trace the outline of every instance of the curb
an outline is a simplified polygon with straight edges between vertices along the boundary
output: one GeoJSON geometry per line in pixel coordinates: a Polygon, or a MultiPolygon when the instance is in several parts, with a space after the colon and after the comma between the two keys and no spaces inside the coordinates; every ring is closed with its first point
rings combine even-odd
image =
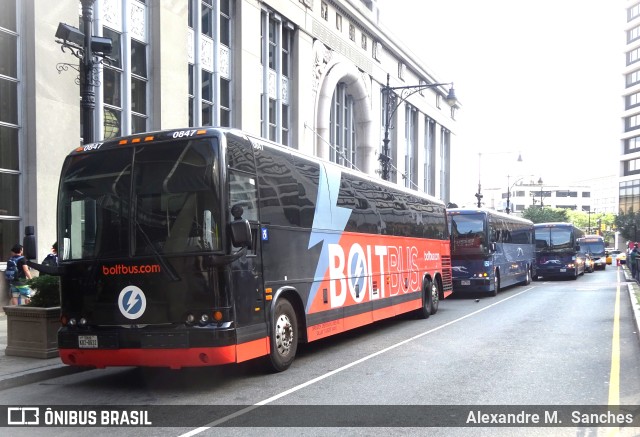
{"type": "Polygon", "coordinates": [[[0,378],[0,391],[49,379],[81,372],[89,370],[93,370],[93,368],[88,368],[74,367],[63,364],[57,364],[45,369],[39,368],[22,372],[16,375],[11,375],[6,377],[0,378]]]}
{"type": "Polygon", "coordinates": [[[640,291],[640,287],[637,283],[633,282],[627,283],[629,295],[631,305],[634,316],[635,325],[636,333],[638,338],[640,342],[640,306],[636,297],[636,292],[640,291]]]}

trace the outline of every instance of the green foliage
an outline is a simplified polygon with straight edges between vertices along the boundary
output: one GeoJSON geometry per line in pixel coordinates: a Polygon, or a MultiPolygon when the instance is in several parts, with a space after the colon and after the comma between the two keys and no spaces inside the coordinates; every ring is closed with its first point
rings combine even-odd
{"type": "Polygon", "coordinates": [[[28,306],[37,307],[55,307],[60,305],[60,280],[59,276],[41,275],[28,280],[27,281],[27,285],[36,292],[32,297],[28,306]]]}
{"type": "Polygon", "coordinates": [[[522,217],[530,220],[535,223],[562,222],[569,222],[568,214],[566,209],[552,208],[542,208],[538,206],[532,206],[527,208],[523,212],[522,217]]]}
{"type": "Polygon", "coordinates": [[[616,216],[615,221],[615,225],[623,238],[630,241],[636,241],[640,236],[637,231],[640,231],[640,213],[635,212],[631,210],[626,213],[621,213],[616,216]]]}

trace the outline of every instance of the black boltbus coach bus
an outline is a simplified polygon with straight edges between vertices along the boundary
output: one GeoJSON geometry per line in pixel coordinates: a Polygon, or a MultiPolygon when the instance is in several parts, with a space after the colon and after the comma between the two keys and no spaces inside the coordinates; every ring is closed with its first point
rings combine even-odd
{"type": "Polygon", "coordinates": [[[62,362],[79,366],[151,366],[177,368],[240,362],[261,357],[276,371],[285,370],[294,359],[299,342],[308,342],[410,311],[425,319],[438,310],[438,301],[451,293],[450,249],[445,208],[441,201],[296,152],[233,129],[199,128],[146,133],[83,146],[70,153],[64,163],[59,186],[57,226],[60,260],[62,326],[57,336],[62,362]]]}

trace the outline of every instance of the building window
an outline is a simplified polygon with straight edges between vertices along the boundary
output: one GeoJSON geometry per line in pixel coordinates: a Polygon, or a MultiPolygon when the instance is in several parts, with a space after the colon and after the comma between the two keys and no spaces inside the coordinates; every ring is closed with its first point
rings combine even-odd
{"type": "Polygon", "coordinates": [[[626,87],[628,88],[638,83],[640,83],[640,70],[639,70],[626,74],[626,87]]]}
{"type": "Polygon", "coordinates": [[[636,174],[640,174],[640,159],[631,159],[633,160],[628,160],[624,162],[624,176],[626,176],[636,174]]]}
{"type": "MultiPolygon", "coordinates": [[[[590,198],[590,192],[582,192],[582,197],[585,198],[590,198]]],[[[577,193],[576,192],[576,196],[572,196],[575,197],[577,197],[577,193]]]]}
{"type": "Polygon", "coordinates": [[[355,168],[356,156],[356,140],[355,129],[354,104],[352,96],[348,94],[347,86],[343,83],[339,83],[336,88],[333,94],[330,117],[330,141],[331,143],[330,156],[331,161],[350,168],[355,168]]]}
{"type": "Polygon", "coordinates": [[[635,26],[635,27],[629,30],[627,30],[627,43],[630,43],[638,39],[640,39],[640,26],[635,26]]]}
{"type": "Polygon", "coordinates": [[[350,40],[355,42],[356,38],[356,32],[355,25],[351,23],[349,23],[349,38],[350,40]]]}
{"type": "Polygon", "coordinates": [[[625,117],[625,127],[626,131],[636,130],[636,129],[640,128],[640,115],[637,114],[629,117],[625,117]]]}
{"type": "Polygon", "coordinates": [[[209,126],[213,125],[231,127],[233,123],[232,66],[233,40],[233,3],[229,0],[189,0],[188,24],[191,40],[193,44],[188,66],[189,72],[189,93],[188,97],[190,126],[209,126]],[[196,64],[195,55],[200,58],[196,64]],[[200,65],[200,69],[196,69],[195,64],[200,65]]]}
{"type": "Polygon", "coordinates": [[[123,24],[123,20],[113,19],[116,14],[106,13],[102,31],[102,35],[112,40],[112,51],[109,56],[113,61],[104,64],[102,85],[103,121],[103,138],[107,139],[115,137],[148,131],[149,107],[149,48],[147,42],[147,11],[145,3],[134,0],[122,0],[120,5],[115,1],[107,7],[115,7],[120,6],[128,12],[127,24],[123,24]]]}
{"type": "Polygon", "coordinates": [[[416,146],[416,135],[418,111],[410,105],[406,103],[405,110],[405,159],[404,186],[413,189],[418,189],[417,181],[416,158],[417,153],[416,146]]]}
{"type": "Polygon", "coordinates": [[[639,61],[640,59],[640,48],[637,48],[627,52],[627,66],[639,61]]]}
{"type": "Polygon", "coordinates": [[[634,5],[627,9],[627,21],[632,21],[632,20],[640,15],[640,3],[634,5]]]}
{"type": "Polygon", "coordinates": [[[626,96],[625,101],[626,99],[626,109],[630,109],[632,108],[640,105],[640,92],[637,92],[630,95],[626,96]]]}
{"type": "Polygon", "coordinates": [[[342,17],[341,15],[336,13],[336,29],[340,32],[342,32],[342,17]]]}
{"type": "Polygon", "coordinates": [[[325,20],[326,21],[328,21],[328,14],[329,16],[328,9],[328,5],[326,2],[322,2],[321,5],[321,18],[325,20]]]}
{"type": "Polygon", "coordinates": [[[423,191],[431,195],[435,195],[435,128],[436,124],[434,120],[430,119],[429,117],[425,117],[424,151],[425,156],[424,167],[424,176],[423,191]]]}
{"type": "Polygon", "coordinates": [[[382,46],[380,42],[374,41],[372,43],[372,58],[379,62],[381,61],[382,50],[382,46]]]}
{"type": "Polygon", "coordinates": [[[449,163],[450,165],[450,133],[446,128],[441,128],[440,158],[440,198],[447,202],[449,199],[450,193],[449,191],[450,183],[449,179],[450,175],[449,163]]]}
{"type": "Polygon", "coordinates": [[[366,35],[364,34],[362,34],[361,37],[361,48],[366,51],[368,46],[368,39],[366,35]]]}
{"type": "Polygon", "coordinates": [[[290,91],[292,87],[292,53],[294,30],[293,26],[278,14],[268,10],[262,10],[261,34],[262,86],[261,103],[260,107],[261,113],[261,136],[287,146],[291,145],[290,116],[290,91]]]}
{"type": "Polygon", "coordinates": [[[16,0],[3,0],[2,5],[2,13],[0,13],[0,97],[0,152],[0,183],[3,193],[0,197],[0,255],[0,262],[6,261],[9,255],[11,247],[20,240],[21,190],[21,178],[22,170],[19,159],[21,150],[20,125],[21,119],[19,109],[21,105],[18,93],[19,84],[18,75],[18,39],[19,35],[16,0]]]}
{"type": "Polygon", "coordinates": [[[625,152],[626,154],[640,151],[640,136],[636,136],[625,140],[625,152]]]}
{"type": "Polygon", "coordinates": [[[640,211],[640,179],[636,179],[629,181],[624,181],[619,183],[619,206],[620,210],[626,213],[633,211],[640,211]]]}

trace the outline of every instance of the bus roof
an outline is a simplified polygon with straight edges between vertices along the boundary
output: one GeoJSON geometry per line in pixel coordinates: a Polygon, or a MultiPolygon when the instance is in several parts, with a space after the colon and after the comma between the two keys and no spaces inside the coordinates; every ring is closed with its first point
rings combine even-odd
{"type": "Polygon", "coordinates": [[[485,208],[451,208],[447,210],[448,215],[456,215],[479,214],[483,214],[494,217],[498,217],[514,222],[518,222],[528,224],[533,224],[533,222],[527,219],[514,215],[508,214],[494,210],[485,208]]]}
{"type": "Polygon", "coordinates": [[[533,226],[542,228],[543,227],[574,227],[576,226],[572,223],[568,222],[551,222],[547,223],[537,223],[533,226]]]}

